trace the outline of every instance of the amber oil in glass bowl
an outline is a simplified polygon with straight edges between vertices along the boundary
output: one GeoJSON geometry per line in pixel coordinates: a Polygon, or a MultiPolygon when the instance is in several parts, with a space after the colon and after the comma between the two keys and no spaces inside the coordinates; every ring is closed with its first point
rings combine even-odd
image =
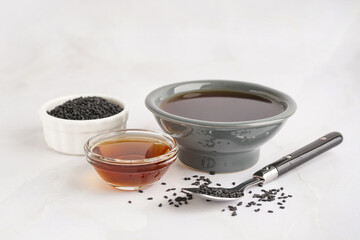
{"type": "Polygon", "coordinates": [[[102,179],[115,188],[123,190],[136,190],[145,188],[159,180],[166,172],[169,167],[176,159],[178,151],[178,147],[175,140],[167,134],[148,130],[133,129],[120,130],[102,133],[91,138],[85,145],[85,151],[88,162],[91,164],[102,179]]]}

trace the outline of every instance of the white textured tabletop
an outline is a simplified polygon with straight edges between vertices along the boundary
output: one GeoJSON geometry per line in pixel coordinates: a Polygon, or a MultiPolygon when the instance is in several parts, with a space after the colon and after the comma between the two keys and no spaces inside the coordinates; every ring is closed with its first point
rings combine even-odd
{"type": "MultiPolygon", "coordinates": [[[[111,1],[95,1],[25,0],[19,1],[1,1],[0,6],[0,149],[1,153],[0,182],[0,239],[323,239],[360,239],[359,143],[360,125],[360,1],[111,1]],[[180,208],[170,207],[162,197],[169,186],[178,188],[190,185],[183,177],[204,174],[186,168],[178,161],[171,167],[163,179],[168,185],[155,184],[143,193],[118,191],[105,184],[83,157],[60,154],[50,149],[44,141],[38,110],[44,102],[59,96],[81,93],[99,93],[115,95],[127,102],[130,107],[129,128],[142,128],[160,130],[155,120],[144,104],[144,98],[150,91],[165,84],[196,79],[227,79],[254,82],[286,92],[296,100],[298,109],[276,136],[262,147],[259,163],[243,172],[210,176],[215,181],[229,187],[233,181],[240,182],[247,179],[257,169],[331,131],[340,131],[344,136],[344,143],[264,187],[268,189],[284,187],[284,192],[294,196],[286,202],[286,209],[280,209],[275,203],[263,206],[259,212],[254,212],[254,208],[238,207],[237,216],[232,217],[229,211],[221,212],[229,204],[211,202],[195,199],[180,208]],[[145,199],[153,196],[152,202],[145,199]],[[164,207],[157,207],[161,201],[164,207]]],[[[243,200],[245,204],[252,200],[248,193],[243,200]]]]}

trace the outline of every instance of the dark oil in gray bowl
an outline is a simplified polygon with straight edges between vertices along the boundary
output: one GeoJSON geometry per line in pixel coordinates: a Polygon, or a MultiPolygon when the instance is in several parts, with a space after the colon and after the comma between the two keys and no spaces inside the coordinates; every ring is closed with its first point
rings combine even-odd
{"type": "Polygon", "coordinates": [[[269,118],[284,112],[284,107],[278,102],[266,97],[243,92],[233,91],[212,90],[210,91],[197,91],[180,94],[173,96],[161,103],[160,108],[167,112],[175,115],[192,119],[217,122],[231,122],[248,121],[269,118]]]}

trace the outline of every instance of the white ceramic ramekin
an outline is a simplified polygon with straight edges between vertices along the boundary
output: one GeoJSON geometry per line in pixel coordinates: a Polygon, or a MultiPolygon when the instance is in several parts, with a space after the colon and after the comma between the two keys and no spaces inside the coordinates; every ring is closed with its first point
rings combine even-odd
{"type": "Polygon", "coordinates": [[[68,154],[79,155],[84,155],[84,145],[89,138],[101,132],[110,130],[126,128],[126,124],[128,117],[128,107],[124,102],[115,97],[98,94],[81,94],[77,95],[73,95],[61,97],[51,100],[43,105],[40,109],[39,113],[43,124],[43,129],[45,140],[49,147],[59,152],[68,154]],[[69,100],[81,97],[85,97],[88,96],[95,96],[104,98],[113,103],[120,105],[123,109],[120,113],[106,118],[90,120],[70,120],[57,118],[48,114],[47,112],[64,103],[69,100]]]}

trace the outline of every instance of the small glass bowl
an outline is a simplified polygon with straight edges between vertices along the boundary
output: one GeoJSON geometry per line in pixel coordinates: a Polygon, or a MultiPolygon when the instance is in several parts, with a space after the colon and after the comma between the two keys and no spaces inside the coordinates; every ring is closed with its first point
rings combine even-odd
{"type": "Polygon", "coordinates": [[[176,140],[169,135],[164,133],[140,129],[124,129],[122,130],[110,131],[98,134],[87,141],[84,147],[87,161],[91,164],[102,179],[110,185],[118,189],[125,190],[137,190],[145,188],[160,180],[166,172],[171,164],[177,159],[178,147],[176,140]]]}

